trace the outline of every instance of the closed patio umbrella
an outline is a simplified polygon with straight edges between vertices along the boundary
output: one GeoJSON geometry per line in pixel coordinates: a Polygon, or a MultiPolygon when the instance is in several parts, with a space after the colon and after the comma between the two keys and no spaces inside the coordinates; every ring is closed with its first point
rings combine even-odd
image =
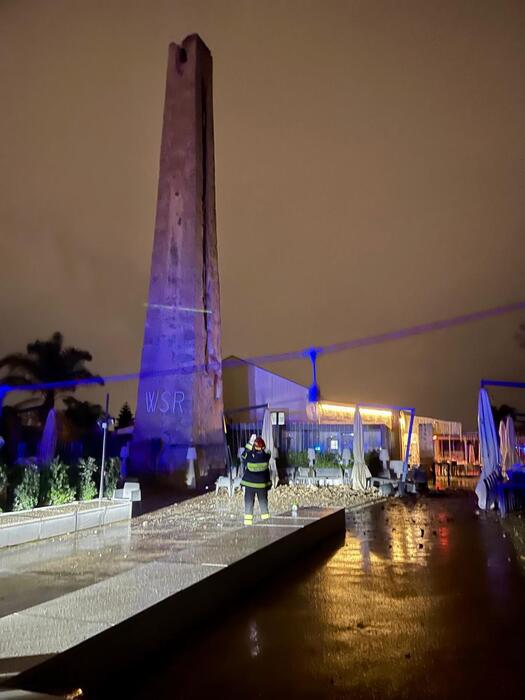
{"type": "Polygon", "coordinates": [[[507,428],[506,423],[504,418],[500,422],[498,431],[499,437],[500,461],[501,466],[503,471],[505,472],[508,465],[508,449],[507,428]]]}
{"type": "Polygon", "coordinates": [[[481,388],[479,393],[478,406],[478,428],[480,444],[480,457],[482,465],[481,475],[475,490],[478,498],[479,508],[486,509],[486,491],[483,480],[499,469],[499,452],[497,436],[489,397],[485,389],[481,388]]]}
{"type": "Polygon", "coordinates": [[[505,468],[512,468],[514,465],[519,463],[519,458],[517,452],[517,442],[513,418],[509,415],[506,421],[506,439],[507,443],[506,448],[506,461],[505,468]]]}
{"type": "Polygon", "coordinates": [[[41,465],[47,465],[54,459],[57,446],[57,428],[56,411],[52,408],[48,413],[39,447],[38,459],[41,465]]]}
{"type": "Polygon", "coordinates": [[[364,434],[362,421],[359,408],[356,408],[354,416],[354,424],[353,429],[354,433],[353,442],[353,449],[354,461],[351,480],[351,488],[357,491],[366,491],[367,479],[371,479],[371,474],[364,460],[364,434]]]}
{"type": "Polygon", "coordinates": [[[274,456],[275,452],[273,434],[273,429],[271,423],[271,418],[270,409],[266,408],[264,413],[262,431],[262,437],[266,445],[266,450],[270,455],[270,460],[269,465],[272,483],[275,488],[277,485],[278,479],[278,475],[275,456],[274,456]]]}

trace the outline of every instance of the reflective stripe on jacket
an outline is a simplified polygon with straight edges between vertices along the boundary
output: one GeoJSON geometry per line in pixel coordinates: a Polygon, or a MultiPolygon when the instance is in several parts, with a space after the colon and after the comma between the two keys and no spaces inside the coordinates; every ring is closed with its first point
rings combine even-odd
{"type": "Polygon", "coordinates": [[[248,445],[245,451],[246,467],[240,484],[247,487],[262,489],[269,488],[271,485],[269,466],[270,455],[262,450],[257,450],[251,449],[248,445]]]}

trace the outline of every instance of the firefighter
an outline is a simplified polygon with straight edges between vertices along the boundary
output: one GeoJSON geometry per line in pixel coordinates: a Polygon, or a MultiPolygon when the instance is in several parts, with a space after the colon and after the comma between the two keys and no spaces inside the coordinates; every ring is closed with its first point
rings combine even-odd
{"type": "Polygon", "coordinates": [[[245,500],[244,525],[253,525],[253,515],[254,505],[256,494],[258,500],[262,520],[268,520],[270,516],[268,510],[268,491],[271,486],[269,466],[270,456],[265,450],[266,445],[262,437],[257,437],[253,442],[253,447],[251,442],[247,444],[243,455],[246,465],[243,477],[241,483],[245,490],[245,500]]]}

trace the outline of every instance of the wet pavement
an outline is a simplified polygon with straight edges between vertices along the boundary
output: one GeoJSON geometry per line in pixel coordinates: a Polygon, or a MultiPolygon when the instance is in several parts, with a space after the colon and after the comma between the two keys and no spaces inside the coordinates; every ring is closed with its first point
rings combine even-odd
{"type": "Polygon", "coordinates": [[[223,621],[158,659],[157,664],[145,663],[144,669],[134,669],[132,687],[124,688],[121,681],[118,692],[100,688],[89,697],[120,697],[144,699],[223,697],[228,698],[453,698],[522,698],[525,690],[524,638],[525,630],[525,588],[518,557],[497,520],[476,515],[472,493],[436,494],[426,497],[377,504],[348,514],[348,530],[344,546],[335,551],[325,549],[261,591],[242,591],[237,609],[224,612],[223,621]]]}
{"type": "MultiPolygon", "coordinates": [[[[142,538],[133,524],[129,529],[128,554],[123,556],[125,533],[119,528],[101,528],[103,541],[97,542],[100,533],[92,532],[92,538],[66,538],[48,549],[20,547],[8,550],[11,567],[31,567],[35,582],[26,581],[23,575],[18,575],[22,592],[10,591],[11,598],[27,603],[28,590],[35,591],[41,582],[50,579],[48,594],[52,589],[52,578],[63,587],[69,573],[72,582],[80,587],[0,617],[0,681],[29,690],[65,693],[79,687],[91,691],[100,684],[131,675],[130,671],[147,656],[151,657],[194,631],[196,624],[206,627],[209,619],[220,609],[227,609],[238,592],[248,586],[257,587],[266,576],[280,572],[287,563],[323,541],[343,540],[345,533],[345,508],[299,508],[297,513],[271,517],[263,523],[257,515],[251,528],[242,527],[242,518],[229,511],[236,504],[230,499],[218,522],[220,498],[189,503],[196,518],[164,511],[142,520],[140,528],[148,534],[142,538]],[[95,575],[101,580],[88,582],[95,575]],[[124,560],[130,568],[122,569],[124,560]],[[113,559],[107,555],[115,549],[113,559]]],[[[12,571],[4,579],[9,582],[18,578],[12,571]]]]}
{"type": "MultiPolygon", "coordinates": [[[[212,493],[172,504],[150,513],[146,503],[145,513],[131,521],[23,545],[0,549],[0,618],[100,582],[144,564],[163,559],[194,544],[199,544],[219,536],[225,532],[242,527],[243,503],[242,494],[238,493],[231,499],[223,492],[218,496],[212,493]]],[[[345,487],[314,489],[303,487],[280,487],[270,492],[270,509],[272,513],[290,512],[292,501],[303,507],[313,506],[340,507],[357,505],[378,499],[376,494],[358,494],[345,487]]],[[[0,642],[0,671],[2,655],[0,642]]]]}

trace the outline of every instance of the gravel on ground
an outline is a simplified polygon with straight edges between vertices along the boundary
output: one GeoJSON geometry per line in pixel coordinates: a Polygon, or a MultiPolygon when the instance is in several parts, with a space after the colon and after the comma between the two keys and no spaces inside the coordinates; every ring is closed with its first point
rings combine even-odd
{"type": "Polygon", "coordinates": [[[511,513],[506,518],[502,518],[501,521],[504,533],[504,537],[509,537],[512,542],[517,559],[522,569],[525,570],[525,514],[521,513],[511,513]]]}
{"type": "MultiPolygon", "coordinates": [[[[208,528],[238,527],[244,509],[243,494],[238,490],[231,498],[225,490],[221,490],[219,494],[209,493],[177,503],[139,517],[132,521],[133,528],[175,529],[185,531],[189,533],[208,528]]],[[[382,499],[378,490],[372,489],[365,492],[356,492],[348,486],[325,486],[321,487],[282,485],[269,491],[269,512],[274,515],[289,512],[295,503],[298,507],[343,507],[349,509],[373,503],[382,499]]],[[[256,505],[255,515],[257,520],[258,509],[256,505]]]]}

